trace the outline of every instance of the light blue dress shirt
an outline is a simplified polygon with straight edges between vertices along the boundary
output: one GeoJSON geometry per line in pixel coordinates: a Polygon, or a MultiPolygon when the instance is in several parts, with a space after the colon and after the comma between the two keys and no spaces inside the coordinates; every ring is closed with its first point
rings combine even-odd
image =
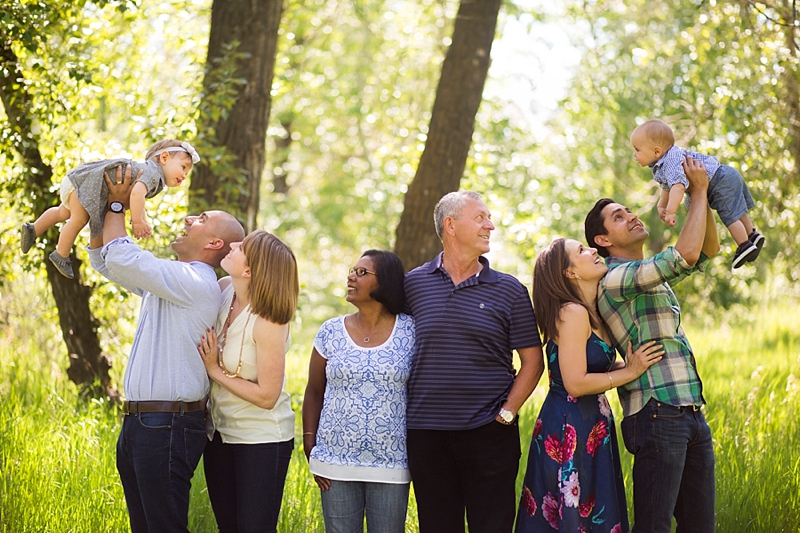
{"type": "Polygon", "coordinates": [[[196,348],[206,330],[215,324],[221,301],[221,295],[214,269],[206,263],[160,259],[143,250],[127,236],[113,240],[102,248],[88,250],[92,267],[110,280],[142,297],[138,327],[133,342],[124,377],[124,392],[128,401],[181,401],[190,402],[203,399],[209,391],[209,380],[202,360],[196,348]]]}

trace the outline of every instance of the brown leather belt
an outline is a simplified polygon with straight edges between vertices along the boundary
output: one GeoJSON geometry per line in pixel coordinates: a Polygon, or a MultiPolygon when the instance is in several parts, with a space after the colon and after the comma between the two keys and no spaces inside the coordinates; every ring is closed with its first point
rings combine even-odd
{"type": "Polygon", "coordinates": [[[172,401],[123,401],[123,412],[127,415],[133,414],[159,412],[176,413],[204,411],[206,407],[206,399],[192,402],[172,401]]]}

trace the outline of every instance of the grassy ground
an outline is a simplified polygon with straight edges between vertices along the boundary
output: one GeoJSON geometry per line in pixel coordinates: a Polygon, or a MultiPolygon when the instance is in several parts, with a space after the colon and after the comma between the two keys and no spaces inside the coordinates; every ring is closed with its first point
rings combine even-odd
{"type": "MultiPolygon", "coordinates": [[[[8,328],[0,336],[0,471],[0,532],[114,532],[127,530],[127,515],[122,492],[114,466],[114,448],[121,418],[117,409],[102,402],[81,400],[61,369],[61,348],[53,331],[44,333],[42,323],[8,328]]],[[[694,346],[708,404],[705,414],[713,430],[717,463],[717,531],[724,533],[764,532],[797,532],[800,528],[800,428],[797,381],[800,376],[800,318],[791,305],[785,304],[771,309],[764,308],[726,323],[690,323],[684,325],[694,346]]],[[[289,470],[279,532],[323,532],[318,491],[310,478],[301,449],[297,448],[289,470]]],[[[297,411],[305,382],[306,362],[313,330],[298,332],[288,365],[289,383],[297,411]]],[[[193,481],[190,528],[194,532],[216,531],[201,467],[193,481]]],[[[539,387],[520,415],[524,466],[533,422],[546,393],[544,385],[539,387]]],[[[406,530],[416,531],[416,509],[412,496],[406,530]]],[[[631,456],[623,450],[622,457],[629,492],[631,456]]],[[[620,411],[614,394],[611,401],[619,421],[620,411]]]]}

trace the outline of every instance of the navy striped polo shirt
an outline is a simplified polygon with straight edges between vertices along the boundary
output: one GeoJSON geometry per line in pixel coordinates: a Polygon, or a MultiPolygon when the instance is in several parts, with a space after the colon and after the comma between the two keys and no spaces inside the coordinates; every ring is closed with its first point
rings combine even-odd
{"type": "Polygon", "coordinates": [[[414,316],[416,327],[416,346],[408,386],[407,425],[408,429],[469,430],[487,424],[494,418],[507,397],[515,378],[512,350],[541,345],[531,300],[526,287],[512,276],[492,270],[487,259],[479,257],[483,267],[479,274],[471,277],[456,286],[442,266],[442,253],[437,258],[409,272],[405,278],[406,312],[414,316]]]}

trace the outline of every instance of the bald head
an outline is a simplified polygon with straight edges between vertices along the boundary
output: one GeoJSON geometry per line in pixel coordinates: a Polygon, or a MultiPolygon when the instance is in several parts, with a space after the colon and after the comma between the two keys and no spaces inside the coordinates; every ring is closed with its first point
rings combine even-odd
{"type": "Polygon", "coordinates": [[[245,237],[245,231],[241,223],[234,217],[228,213],[223,211],[215,211],[220,215],[214,218],[214,235],[223,241],[223,245],[216,255],[213,265],[215,267],[219,267],[221,261],[230,250],[230,244],[236,242],[242,242],[245,237]]]}
{"type": "Polygon", "coordinates": [[[196,216],[186,216],[185,221],[184,235],[177,237],[171,245],[179,260],[187,262],[200,261],[215,267],[219,266],[222,259],[229,251],[231,243],[243,241],[245,234],[244,229],[235,217],[224,211],[215,210],[204,212],[196,216]]]}

